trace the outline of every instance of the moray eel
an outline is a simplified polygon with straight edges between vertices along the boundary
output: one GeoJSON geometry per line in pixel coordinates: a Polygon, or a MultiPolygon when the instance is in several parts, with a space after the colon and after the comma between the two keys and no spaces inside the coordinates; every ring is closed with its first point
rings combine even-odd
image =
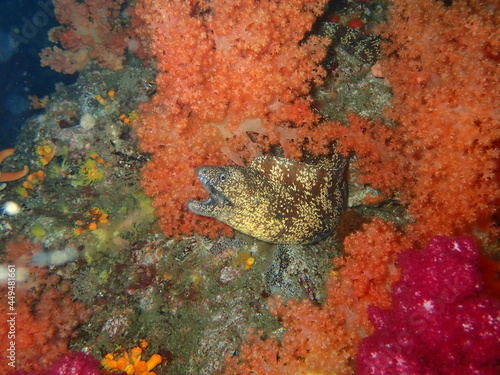
{"type": "Polygon", "coordinates": [[[196,169],[196,175],[209,194],[209,198],[203,202],[191,200],[187,203],[189,210],[196,214],[215,218],[237,230],[253,237],[267,242],[281,244],[309,244],[317,242],[330,235],[335,228],[340,215],[346,209],[347,195],[347,185],[344,177],[347,160],[334,153],[333,157],[320,164],[314,165],[293,161],[285,158],[268,156],[255,158],[248,167],[228,165],[222,166],[202,166],[196,169]]]}

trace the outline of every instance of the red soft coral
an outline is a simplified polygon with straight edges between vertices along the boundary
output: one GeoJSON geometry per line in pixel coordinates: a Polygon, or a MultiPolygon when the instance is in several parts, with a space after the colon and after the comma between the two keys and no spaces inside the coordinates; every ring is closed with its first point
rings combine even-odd
{"type": "MultiPolygon", "coordinates": [[[[0,350],[4,353],[11,353],[6,350],[14,343],[15,368],[33,372],[45,370],[55,360],[68,351],[69,340],[73,337],[79,324],[87,321],[92,313],[82,303],[74,301],[72,296],[69,292],[69,283],[61,280],[59,276],[49,274],[46,269],[33,267],[29,263],[32,254],[40,249],[25,238],[19,238],[11,241],[7,245],[4,260],[7,264],[16,265],[17,280],[14,291],[14,310],[9,310],[7,286],[0,286],[0,313],[7,318],[7,313],[15,312],[15,320],[14,331],[8,331],[11,326],[6,324],[0,324],[0,335],[5,338],[0,344],[0,350]],[[13,337],[8,339],[8,332],[14,333],[13,337]]],[[[13,368],[5,361],[1,361],[0,370],[5,373],[13,368]]]]}
{"type": "Polygon", "coordinates": [[[499,374],[498,354],[500,350],[500,302],[482,293],[481,277],[477,267],[478,253],[471,238],[449,239],[445,237],[435,237],[424,251],[408,250],[400,254],[401,279],[394,285],[393,306],[392,310],[383,310],[374,306],[370,312],[370,318],[376,328],[376,332],[361,343],[357,362],[357,373],[362,374],[464,374],[499,374]]]}
{"type": "Polygon", "coordinates": [[[202,198],[204,192],[194,175],[194,169],[204,164],[226,164],[230,161],[241,164],[269,149],[271,145],[281,144],[288,156],[300,157],[300,143],[290,125],[291,121],[310,122],[316,119],[304,98],[308,94],[312,82],[320,80],[325,72],[317,65],[324,55],[324,41],[314,36],[302,41],[326,1],[297,0],[284,2],[247,0],[235,1],[220,0],[192,2],[184,0],[137,0],[134,10],[134,25],[158,64],[157,93],[143,108],[135,128],[139,136],[141,149],[153,155],[143,174],[143,185],[147,194],[153,197],[161,227],[167,235],[193,232],[194,227],[200,233],[216,233],[224,226],[210,219],[192,215],[185,206],[186,200],[202,198]]]}
{"type": "Polygon", "coordinates": [[[300,129],[304,137],[308,137],[309,141],[306,148],[315,154],[327,153],[331,141],[335,139],[337,150],[346,155],[351,151],[355,151],[356,157],[355,165],[358,172],[357,183],[367,183],[387,194],[391,193],[396,189],[401,189],[405,180],[408,176],[405,170],[400,170],[401,160],[401,150],[403,146],[398,137],[395,129],[386,126],[380,122],[374,122],[363,118],[352,113],[347,113],[348,124],[344,126],[335,122],[329,122],[323,123],[312,129],[300,129]]]}
{"type": "Polygon", "coordinates": [[[394,126],[390,128],[381,124],[371,123],[353,115],[349,116],[350,127],[342,127],[334,123],[321,124],[309,134],[311,141],[308,146],[315,153],[321,151],[330,140],[338,138],[338,145],[342,151],[355,150],[361,183],[367,182],[386,193],[397,190],[415,219],[408,232],[417,244],[423,244],[434,235],[476,235],[484,240],[484,244],[495,241],[499,234],[498,221],[500,194],[500,169],[498,163],[500,156],[500,133],[498,103],[498,52],[500,45],[497,30],[500,19],[493,0],[487,2],[458,0],[446,7],[441,1],[425,0],[420,1],[394,0],[389,8],[389,21],[383,32],[385,58],[380,60],[377,67],[391,86],[394,94],[392,105],[386,112],[394,126]]]}
{"type": "Polygon", "coordinates": [[[63,49],[57,46],[44,48],[40,54],[42,66],[49,66],[54,70],[68,74],[72,74],[83,69],[91,59],[101,67],[114,70],[121,69],[128,41],[128,33],[119,17],[124,0],[113,1],[109,0],[87,0],[83,1],[71,0],[53,0],[55,8],[54,12],[62,26],[53,28],[49,34],[49,39],[53,42],[61,45],[63,49]]]}
{"type": "Polygon", "coordinates": [[[412,214],[417,219],[412,229],[421,243],[436,234],[449,235],[475,234],[477,230],[485,231],[492,240],[499,232],[493,216],[499,212],[500,190],[499,149],[500,130],[498,108],[498,54],[500,43],[497,30],[500,16],[496,10],[497,1],[457,0],[447,7],[441,1],[425,0],[420,1],[398,0],[391,3],[388,25],[383,35],[391,41],[383,48],[388,57],[380,62],[383,74],[394,90],[393,105],[387,114],[400,123],[397,136],[403,146],[399,169],[408,173],[403,189],[412,214]]]}

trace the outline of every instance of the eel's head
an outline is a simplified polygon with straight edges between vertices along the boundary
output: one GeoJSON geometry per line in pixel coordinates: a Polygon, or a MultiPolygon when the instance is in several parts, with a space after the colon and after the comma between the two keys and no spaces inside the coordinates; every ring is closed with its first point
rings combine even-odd
{"type": "Polygon", "coordinates": [[[205,165],[196,169],[196,175],[207,191],[209,196],[207,200],[201,201],[191,200],[187,202],[188,209],[194,213],[201,215],[215,218],[219,220],[231,210],[234,204],[232,200],[237,190],[236,184],[239,179],[240,171],[240,167],[232,166],[211,166],[205,165]]]}

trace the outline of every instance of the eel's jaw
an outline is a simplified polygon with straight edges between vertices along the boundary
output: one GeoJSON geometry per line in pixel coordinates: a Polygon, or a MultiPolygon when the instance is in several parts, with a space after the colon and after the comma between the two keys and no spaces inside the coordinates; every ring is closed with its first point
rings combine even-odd
{"type": "Polygon", "coordinates": [[[213,185],[208,177],[203,174],[203,167],[199,167],[197,171],[196,175],[207,191],[209,195],[208,199],[204,201],[189,200],[187,203],[187,206],[189,210],[196,214],[212,217],[216,217],[216,213],[217,209],[223,206],[232,206],[232,202],[221,192],[213,185]]]}

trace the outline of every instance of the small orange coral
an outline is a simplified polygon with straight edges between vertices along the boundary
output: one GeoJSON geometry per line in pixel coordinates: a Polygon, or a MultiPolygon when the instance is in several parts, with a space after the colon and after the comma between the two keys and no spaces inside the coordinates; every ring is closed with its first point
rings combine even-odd
{"type": "Polygon", "coordinates": [[[55,154],[55,149],[53,145],[46,142],[43,144],[38,146],[37,148],[37,152],[40,157],[39,159],[42,165],[44,166],[48,164],[54,158],[55,154]]]}
{"type": "Polygon", "coordinates": [[[340,267],[338,273],[333,272],[327,283],[328,295],[326,302],[321,306],[314,305],[309,301],[289,301],[285,304],[278,300],[271,304],[271,311],[282,319],[286,331],[281,341],[271,338],[264,341],[259,334],[252,334],[240,350],[241,356],[228,358],[227,374],[292,374],[319,373],[351,374],[358,343],[374,329],[368,319],[368,306],[374,305],[384,308],[390,307],[390,285],[398,279],[399,272],[396,266],[396,254],[408,246],[408,241],[395,231],[393,226],[378,219],[364,226],[364,230],[353,234],[346,238],[344,242],[346,257],[336,262],[336,266],[340,267]]]}
{"type": "Polygon", "coordinates": [[[114,370],[123,371],[128,375],[155,375],[155,373],[151,371],[153,369],[162,362],[162,357],[156,353],[152,355],[149,360],[145,361],[141,359],[143,351],[140,347],[135,347],[130,350],[130,355],[125,351],[116,358],[114,353],[107,354],[101,363],[104,368],[112,371],[114,370]]]}
{"type": "Polygon", "coordinates": [[[81,184],[86,185],[91,185],[95,183],[104,179],[105,173],[102,168],[100,168],[97,161],[96,161],[91,157],[85,160],[79,168],[79,177],[81,184]]]}

